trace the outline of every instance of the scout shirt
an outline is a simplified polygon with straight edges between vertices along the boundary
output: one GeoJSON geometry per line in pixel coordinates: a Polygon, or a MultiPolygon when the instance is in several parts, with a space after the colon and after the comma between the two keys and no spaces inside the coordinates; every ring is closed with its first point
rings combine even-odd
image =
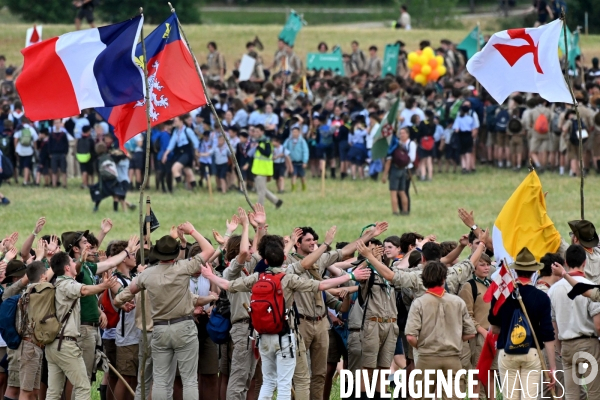
{"type": "Polygon", "coordinates": [[[23,284],[22,283],[21,279],[19,279],[19,280],[6,287],[2,295],[2,300],[4,300],[8,299],[8,298],[19,294],[23,294],[27,286],[23,284]]]}
{"type": "Polygon", "coordinates": [[[550,288],[550,285],[545,282],[538,280],[535,285],[536,288],[542,291],[547,294],[550,288]]]}
{"type": "Polygon", "coordinates": [[[463,300],[457,296],[445,292],[440,297],[428,291],[426,294],[414,300],[410,309],[404,333],[418,338],[417,345],[419,355],[433,355],[441,357],[460,356],[463,344],[462,335],[478,334],[463,300]]]}
{"type": "MultiPolygon", "coordinates": [[[[253,254],[250,260],[242,264],[238,263],[236,258],[230,261],[229,266],[223,270],[223,277],[229,281],[233,281],[240,278],[249,276],[254,273],[254,270],[261,257],[257,254],[253,254]]],[[[231,313],[230,320],[232,324],[241,321],[249,319],[248,313],[243,304],[250,305],[250,294],[246,292],[236,293],[227,292],[227,296],[230,302],[230,311],[231,313]]]]}
{"type": "MultiPolygon", "coordinates": [[[[323,254],[317,261],[310,270],[304,269],[300,263],[304,257],[296,253],[292,253],[287,256],[285,261],[288,265],[286,271],[289,274],[294,274],[305,280],[314,281],[318,283],[321,280],[326,268],[344,258],[341,250],[335,250],[323,254]]],[[[323,296],[321,292],[314,293],[308,293],[305,291],[297,291],[294,295],[297,311],[302,316],[315,318],[327,316],[327,307],[323,300],[323,296]]]]}
{"type": "Polygon", "coordinates": [[[55,294],[55,299],[56,315],[59,321],[62,321],[69,311],[75,302],[72,312],[72,314],[68,319],[64,328],[63,336],[77,338],[80,336],[80,318],[81,308],[80,301],[74,301],[82,297],[81,290],[84,285],[72,278],[64,275],[57,277],[55,285],[56,289],[55,294]]]}
{"type": "Polygon", "coordinates": [[[473,299],[473,293],[471,283],[465,282],[462,286],[458,296],[465,302],[469,314],[476,328],[480,326],[486,330],[488,330],[490,325],[487,317],[488,317],[491,304],[483,301],[483,296],[486,292],[488,288],[481,280],[475,280],[477,291],[476,299],[473,299]]]}
{"type": "MultiPolygon", "coordinates": [[[[291,310],[294,302],[294,294],[298,292],[311,292],[316,295],[319,294],[319,281],[303,279],[292,273],[287,273],[281,281],[286,310],[291,310]]],[[[256,272],[246,277],[242,277],[230,282],[228,292],[232,293],[245,292],[251,292],[253,285],[259,280],[259,273],[256,272]]],[[[285,272],[282,268],[268,268],[267,271],[278,273],[285,272]]],[[[288,318],[289,327],[293,330],[295,327],[295,318],[288,318]]]]}
{"type": "MultiPolygon", "coordinates": [[[[591,248],[593,249],[584,248],[586,252],[586,264],[584,269],[585,277],[596,285],[600,284],[600,248],[598,247],[591,248]]],[[[564,259],[566,251],[568,249],[569,245],[562,237],[561,242],[558,252],[564,259]]]]}
{"type": "MultiPolygon", "coordinates": [[[[97,296],[86,296],[81,298],[80,302],[81,304],[81,322],[95,323],[95,324],[99,323],[100,313],[98,306],[98,300],[97,296]]],[[[97,264],[92,262],[83,262],[80,273],[77,277],[77,281],[85,285],[95,285],[95,278],[97,271],[97,264]]]]}
{"type": "Polygon", "coordinates": [[[370,58],[367,62],[366,69],[370,76],[379,78],[381,74],[382,70],[382,62],[380,58],[374,57],[375,58],[370,58]]]}
{"type": "Polygon", "coordinates": [[[373,318],[396,319],[398,315],[396,304],[396,293],[393,284],[381,277],[374,269],[372,275],[369,280],[360,282],[360,297],[366,305],[364,312],[364,320],[367,321],[373,318]],[[369,288],[371,279],[374,284],[369,288]]]}
{"type": "Polygon", "coordinates": [[[198,273],[205,262],[200,253],[191,259],[181,260],[174,263],[161,263],[142,272],[137,278],[137,286],[141,289],[147,289],[150,302],[152,319],[155,321],[160,320],[169,320],[188,316],[192,315],[194,308],[193,296],[189,289],[190,276],[198,273]]]}
{"type": "Polygon", "coordinates": [[[217,51],[212,52],[207,55],[207,64],[209,68],[209,75],[214,79],[219,79],[221,70],[225,69],[225,62],[224,57],[217,51]]]}

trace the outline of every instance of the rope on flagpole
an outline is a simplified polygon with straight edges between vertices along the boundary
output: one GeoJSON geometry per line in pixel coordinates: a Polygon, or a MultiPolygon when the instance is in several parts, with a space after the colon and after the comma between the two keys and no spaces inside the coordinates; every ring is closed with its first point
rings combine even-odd
{"type": "Polygon", "coordinates": [[[583,150],[582,127],[582,122],[579,111],[578,106],[571,84],[569,74],[569,65],[568,52],[567,33],[566,16],[564,8],[561,8],[561,18],[563,25],[563,33],[565,48],[565,79],[571,95],[578,122],[579,144],[578,148],[579,156],[580,180],[580,207],[581,219],[584,220],[584,175],[583,150]]]}
{"type": "MultiPolygon", "coordinates": [[[[147,184],[149,177],[149,170],[151,135],[150,102],[150,91],[148,79],[147,58],[146,49],[143,32],[143,25],[142,23],[141,38],[143,61],[142,59],[146,92],[145,96],[146,116],[147,120],[146,143],[145,165],[143,182],[140,188],[139,209],[140,240],[144,241],[144,212],[143,208],[144,190],[147,184]]],[[[140,301],[142,318],[142,343],[143,347],[142,360],[142,366],[140,374],[141,390],[141,398],[146,399],[145,386],[145,367],[148,355],[148,341],[146,321],[146,309],[145,294],[142,289],[140,297],[140,301]]],[[[145,250],[143,241],[140,245],[140,258],[142,265],[145,260],[145,250]]],[[[143,14],[143,8],[140,7],[140,14],[143,14]]],[[[150,234],[149,228],[147,233],[149,238],[150,234]]],[[[150,246],[149,240],[148,245],[150,246]]]]}
{"type": "MultiPolygon", "coordinates": [[[[247,192],[246,185],[244,180],[233,148],[225,132],[220,120],[209,96],[207,95],[208,91],[197,60],[188,41],[182,26],[177,16],[177,22],[181,35],[185,42],[192,56],[195,65],[196,71],[200,79],[208,105],[211,110],[221,134],[225,140],[230,152],[240,183],[241,188],[247,202],[253,211],[254,210],[254,206],[250,200],[247,192]]],[[[175,14],[175,9],[169,1],[168,3],[171,12],[175,14]]]]}
{"type": "MultiPolygon", "coordinates": [[[[527,311],[525,307],[517,284],[512,273],[508,267],[508,263],[504,257],[503,262],[508,270],[508,274],[511,278],[513,285],[513,289],[516,294],[516,297],[524,314],[531,331],[541,364],[545,377],[550,380],[551,378],[555,380],[555,377],[550,377],[547,366],[536,335],[532,324],[529,318],[527,311]]],[[[551,387],[552,400],[556,399],[555,389],[551,387]]]]}

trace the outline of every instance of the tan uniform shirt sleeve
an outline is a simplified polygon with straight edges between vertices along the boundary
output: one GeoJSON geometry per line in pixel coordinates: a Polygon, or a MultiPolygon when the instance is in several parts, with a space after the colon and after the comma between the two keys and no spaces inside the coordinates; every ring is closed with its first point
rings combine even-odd
{"type": "Polygon", "coordinates": [[[420,274],[413,272],[404,270],[400,270],[396,269],[392,280],[392,284],[397,288],[402,288],[411,289],[415,291],[419,291],[422,285],[422,282],[420,278],[420,274]]]}
{"type": "Polygon", "coordinates": [[[474,267],[470,260],[468,259],[458,263],[452,267],[448,268],[448,273],[446,281],[450,294],[457,294],[461,285],[465,282],[471,277],[474,272],[474,267]]]}
{"type": "Polygon", "coordinates": [[[239,277],[239,276],[242,271],[245,264],[241,264],[237,262],[237,259],[232,259],[228,267],[223,270],[223,278],[227,279],[227,280],[231,281],[239,277]]]}
{"type": "Polygon", "coordinates": [[[230,282],[228,291],[231,293],[244,292],[251,292],[253,286],[258,280],[258,273],[245,277],[241,277],[230,282]]]}
{"type": "Polygon", "coordinates": [[[319,291],[319,281],[315,280],[303,279],[297,275],[291,274],[287,274],[282,281],[282,287],[284,279],[286,282],[285,284],[288,289],[295,292],[313,292],[315,293],[319,291]]]}
{"type": "Polygon", "coordinates": [[[590,298],[593,302],[600,302],[600,289],[596,288],[592,290],[590,298]]]}
{"type": "Polygon", "coordinates": [[[181,273],[184,273],[191,276],[201,271],[201,267],[205,262],[200,253],[194,257],[193,258],[179,261],[172,266],[181,273]]]}
{"type": "Polygon", "coordinates": [[[13,284],[5,289],[3,294],[2,296],[2,300],[6,300],[8,298],[16,295],[20,293],[27,286],[23,284],[21,280],[19,280],[13,284]]]}
{"type": "Polygon", "coordinates": [[[329,292],[325,291],[325,298],[327,307],[333,309],[337,312],[339,312],[341,308],[342,304],[342,302],[338,300],[338,298],[330,294],[329,292]]]}
{"type": "Polygon", "coordinates": [[[122,291],[116,295],[113,299],[113,304],[118,308],[122,307],[124,304],[130,301],[134,298],[134,296],[131,292],[130,287],[128,286],[122,291]]]}
{"type": "Polygon", "coordinates": [[[410,308],[404,332],[408,337],[408,335],[413,336],[418,338],[422,327],[422,307],[420,302],[415,301],[410,308]]]}
{"type": "Polygon", "coordinates": [[[83,297],[81,293],[81,290],[84,285],[78,282],[73,279],[70,279],[68,283],[63,284],[62,287],[64,294],[67,299],[76,300],[74,299],[79,298],[83,297]]]}

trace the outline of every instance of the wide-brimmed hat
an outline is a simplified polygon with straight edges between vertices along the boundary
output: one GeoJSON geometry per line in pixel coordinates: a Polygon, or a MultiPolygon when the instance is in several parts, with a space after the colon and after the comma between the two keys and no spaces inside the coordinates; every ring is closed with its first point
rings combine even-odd
{"type": "Polygon", "coordinates": [[[508,131],[511,133],[516,134],[521,133],[522,129],[522,124],[520,120],[516,118],[513,118],[509,121],[508,126],[508,131]]]}
{"type": "Polygon", "coordinates": [[[61,240],[63,244],[64,248],[67,253],[71,251],[72,247],[76,245],[83,237],[88,235],[89,229],[85,231],[65,232],[61,234],[61,240]]]}
{"type": "Polygon", "coordinates": [[[599,237],[596,231],[594,225],[590,221],[584,220],[576,220],[568,222],[570,228],[574,235],[582,246],[588,248],[592,248],[597,246],[599,242],[599,237]]]}
{"type": "Polygon", "coordinates": [[[5,284],[6,283],[13,282],[11,278],[15,277],[20,278],[25,275],[27,268],[23,262],[19,260],[11,260],[7,265],[5,272],[5,279],[1,283],[5,284]]]}
{"type": "Polygon", "coordinates": [[[535,256],[531,253],[527,247],[524,247],[518,254],[514,262],[508,266],[510,267],[508,268],[523,271],[527,271],[534,272],[540,270],[545,266],[542,264],[537,262],[535,256]]]}
{"type": "Polygon", "coordinates": [[[179,242],[175,239],[168,235],[166,235],[159,239],[151,250],[148,258],[163,261],[167,261],[174,260],[179,254],[179,242]]]}

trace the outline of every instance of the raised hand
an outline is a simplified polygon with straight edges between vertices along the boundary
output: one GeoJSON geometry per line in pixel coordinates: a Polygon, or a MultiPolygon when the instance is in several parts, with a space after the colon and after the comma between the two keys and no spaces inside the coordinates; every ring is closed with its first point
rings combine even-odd
{"type": "Polygon", "coordinates": [[[48,247],[48,243],[42,239],[39,239],[37,244],[36,251],[35,249],[36,256],[35,257],[37,261],[40,261],[47,256],[48,247]]]}
{"type": "Polygon", "coordinates": [[[474,214],[473,210],[469,212],[463,208],[459,208],[458,211],[458,215],[465,225],[470,228],[475,225],[474,214]]]}
{"type": "Polygon", "coordinates": [[[177,239],[178,238],[177,227],[173,225],[170,229],[170,233],[169,234],[173,239],[177,239]]]}
{"type": "Polygon", "coordinates": [[[40,217],[37,221],[34,230],[34,232],[36,235],[40,233],[42,230],[46,222],[46,221],[45,217],[40,217]]]}
{"type": "Polygon", "coordinates": [[[5,239],[4,243],[5,249],[9,249],[13,247],[17,241],[19,236],[18,232],[13,232],[12,234],[5,239]]]}
{"type": "Polygon", "coordinates": [[[245,228],[248,226],[249,222],[248,215],[247,215],[245,210],[241,207],[239,207],[238,210],[238,219],[243,227],[245,228]]]}
{"type": "Polygon", "coordinates": [[[190,235],[195,229],[193,225],[190,222],[186,222],[179,225],[179,229],[181,229],[186,235],[190,235]]]}
{"type": "Polygon", "coordinates": [[[256,221],[255,220],[255,213],[253,212],[249,212],[248,215],[249,223],[255,228],[253,229],[257,229],[258,225],[256,221]]]}
{"type": "Polygon", "coordinates": [[[17,251],[16,247],[13,247],[5,254],[4,259],[7,263],[15,259],[16,256],[18,251],[17,251]]]}
{"type": "Polygon", "coordinates": [[[367,258],[372,252],[370,248],[366,246],[362,240],[357,240],[357,249],[360,254],[364,257],[367,258]]]}
{"type": "Polygon", "coordinates": [[[552,271],[553,275],[557,276],[562,277],[565,273],[564,267],[560,264],[555,262],[551,266],[552,271]]]}
{"type": "Polygon", "coordinates": [[[256,203],[254,207],[254,219],[257,225],[260,226],[264,226],[266,223],[266,215],[263,204],[256,203]]]}
{"type": "Polygon", "coordinates": [[[459,240],[459,244],[465,247],[469,244],[469,241],[468,236],[470,235],[465,234],[464,235],[463,234],[459,240]]]}
{"type": "Polygon", "coordinates": [[[60,250],[59,242],[58,241],[58,237],[55,235],[51,235],[50,240],[50,242],[48,244],[48,255],[50,256],[54,254],[60,250]]]}
{"type": "Polygon", "coordinates": [[[374,228],[373,232],[373,236],[376,237],[387,231],[388,227],[388,223],[384,221],[382,222],[377,222],[374,228]]]}
{"type": "Polygon", "coordinates": [[[371,272],[370,268],[364,267],[366,266],[362,266],[357,268],[352,271],[357,281],[362,281],[367,280],[370,276],[371,272]]]}
{"type": "Polygon", "coordinates": [[[229,233],[234,233],[237,228],[240,222],[240,221],[237,215],[234,214],[231,219],[231,221],[229,220],[226,221],[226,228],[229,233]]]}
{"type": "Polygon", "coordinates": [[[484,245],[486,244],[489,238],[489,227],[488,229],[482,230],[482,231],[479,237],[480,241],[484,243],[484,245]]]}
{"type": "Polygon", "coordinates": [[[300,237],[302,236],[303,232],[304,231],[300,228],[294,228],[293,233],[292,231],[291,239],[295,245],[300,237]]]}
{"type": "Polygon", "coordinates": [[[381,246],[375,246],[372,250],[373,255],[380,261],[384,253],[384,248],[381,246]]]}
{"type": "Polygon", "coordinates": [[[331,245],[335,237],[337,231],[337,227],[336,226],[332,226],[326,233],[325,238],[325,244],[330,245],[331,245]]]}
{"type": "Polygon", "coordinates": [[[201,268],[202,276],[206,278],[206,279],[210,279],[211,276],[214,276],[214,273],[212,269],[208,264],[205,264],[201,266],[201,268]]]}
{"type": "Polygon", "coordinates": [[[105,251],[103,250],[99,250],[98,253],[98,258],[99,262],[105,261],[108,258],[105,251]]]}
{"type": "Polygon", "coordinates": [[[213,229],[212,231],[214,239],[216,240],[218,244],[222,246],[225,244],[225,240],[221,234],[215,230],[213,229]]]}
{"type": "Polygon", "coordinates": [[[8,263],[4,261],[0,261],[0,277],[1,281],[5,279],[5,275],[7,264],[8,263]]]}
{"type": "Polygon", "coordinates": [[[183,230],[182,230],[178,228],[177,230],[178,234],[178,238],[180,239],[180,242],[182,246],[186,246],[187,245],[187,241],[184,233],[183,230]]]}
{"type": "Polygon", "coordinates": [[[103,280],[100,284],[100,286],[104,289],[110,289],[114,286],[118,284],[116,276],[111,276],[108,271],[103,274],[103,280]]]}
{"type": "Polygon", "coordinates": [[[139,248],[140,244],[139,237],[136,235],[132,235],[129,240],[128,243],[126,250],[131,254],[135,254],[135,253],[139,248]]]}
{"type": "Polygon", "coordinates": [[[112,228],[113,227],[113,223],[112,222],[109,218],[106,218],[102,220],[101,225],[101,230],[104,234],[108,234],[112,228]]]}

